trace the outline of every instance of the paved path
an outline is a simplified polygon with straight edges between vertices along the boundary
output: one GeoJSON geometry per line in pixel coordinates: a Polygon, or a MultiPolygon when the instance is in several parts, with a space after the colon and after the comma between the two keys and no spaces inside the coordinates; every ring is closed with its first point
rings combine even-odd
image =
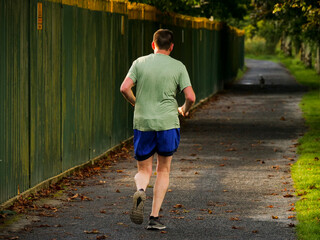
{"type": "MultiPolygon", "coordinates": [[[[24,222],[32,224],[24,230],[9,235],[18,236],[22,239],[99,239],[104,235],[110,239],[271,239],[295,239],[295,228],[289,224],[296,224],[294,218],[293,203],[297,200],[293,196],[293,184],[290,175],[290,166],[296,160],[295,145],[300,134],[304,132],[304,124],[298,105],[304,92],[286,70],[277,64],[265,61],[246,60],[249,70],[242,80],[230,89],[218,95],[195,112],[192,118],[184,122],[182,129],[182,137],[179,151],[175,154],[173,162],[170,189],[163,204],[162,220],[169,227],[163,232],[145,231],[142,225],[134,225],[129,221],[128,211],[131,207],[131,198],[134,191],[133,177],[136,171],[135,162],[132,158],[121,159],[111,168],[102,170],[101,174],[85,180],[73,180],[78,184],[68,188],[69,195],[79,194],[90,198],[93,201],[80,200],[79,196],[70,202],[62,200],[69,196],[60,195],[54,200],[47,200],[48,208],[56,205],[57,211],[50,211],[51,217],[40,216],[37,214],[21,217],[17,224],[9,225],[10,227],[21,226],[24,222]],[[263,74],[266,82],[264,88],[259,87],[259,74],[263,74]],[[94,229],[99,230],[97,234],[84,233],[94,229]]],[[[146,217],[151,207],[151,200],[149,196],[146,206],[146,217]]],[[[147,192],[150,197],[152,193],[151,187],[147,192]]],[[[149,185],[154,184],[154,178],[149,185]]]]}

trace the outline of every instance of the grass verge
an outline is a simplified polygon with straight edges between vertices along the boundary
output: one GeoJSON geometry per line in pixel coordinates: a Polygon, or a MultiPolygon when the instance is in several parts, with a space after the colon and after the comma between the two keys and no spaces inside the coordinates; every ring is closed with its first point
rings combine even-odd
{"type": "Polygon", "coordinates": [[[320,76],[316,74],[315,70],[311,69],[306,69],[302,63],[297,59],[289,58],[282,56],[251,56],[251,55],[246,57],[249,58],[269,60],[282,63],[296,79],[300,83],[309,87],[309,92],[304,95],[300,104],[308,129],[304,136],[299,139],[299,144],[298,149],[299,159],[292,167],[291,171],[295,186],[297,196],[299,196],[299,199],[295,206],[297,214],[298,224],[296,229],[298,238],[304,240],[320,240],[320,86],[320,76]]]}

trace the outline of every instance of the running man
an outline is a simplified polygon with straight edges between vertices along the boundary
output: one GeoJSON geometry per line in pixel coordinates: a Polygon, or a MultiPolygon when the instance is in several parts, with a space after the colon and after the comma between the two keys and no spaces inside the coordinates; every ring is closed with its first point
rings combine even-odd
{"type": "Polygon", "coordinates": [[[155,184],[153,190],[153,196],[152,211],[149,218],[147,229],[164,229],[167,227],[159,221],[159,212],[169,185],[169,176],[172,157],[173,153],[177,150],[180,140],[180,124],[178,115],[187,116],[191,107],[195,101],[195,95],[191,85],[188,73],[185,67],[180,61],[176,60],[169,56],[173,48],[173,34],[170,30],[164,29],[160,29],[153,34],[152,48],[155,53],[141,57],[134,61],[120,88],[121,92],[127,101],[134,106],[134,150],[138,168],[138,172],[134,177],[137,189],[133,197],[133,207],[130,213],[131,221],[137,224],[143,224],[143,213],[146,196],[145,192],[152,174],[152,164],[155,152],[157,155],[157,175],[155,184]],[[185,98],[185,103],[179,108],[176,99],[176,93],[183,91],[185,98]],[[136,86],[136,97],[132,91],[132,86],[136,86]]]}

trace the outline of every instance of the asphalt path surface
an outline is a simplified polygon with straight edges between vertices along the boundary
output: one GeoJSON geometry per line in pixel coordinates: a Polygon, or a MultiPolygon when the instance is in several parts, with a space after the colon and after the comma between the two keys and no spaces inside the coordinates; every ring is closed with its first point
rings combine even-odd
{"type": "MultiPolygon", "coordinates": [[[[74,184],[53,197],[36,202],[45,206],[49,213],[45,214],[32,211],[28,214],[15,216],[8,222],[2,225],[0,234],[2,238],[42,240],[63,239],[274,239],[295,239],[295,219],[294,204],[296,200],[290,172],[291,166],[298,157],[296,153],[297,139],[305,131],[303,117],[298,105],[305,91],[282,66],[268,61],[246,60],[249,69],[243,78],[229,89],[217,95],[196,110],[191,118],[184,121],[181,130],[181,143],[178,151],[174,156],[172,165],[171,182],[161,211],[162,221],[168,228],[164,231],[148,231],[144,229],[147,220],[141,225],[131,224],[128,213],[132,204],[132,196],[135,190],[133,178],[136,172],[135,161],[131,156],[122,158],[109,168],[101,169],[100,174],[83,180],[72,180],[81,184],[74,184]],[[260,84],[260,74],[265,79],[265,85],[260,84]]],[[[151,210],[152,192],[155,176],[153,176],[148,189],[145,210],[146,219],[151,210]]]]}

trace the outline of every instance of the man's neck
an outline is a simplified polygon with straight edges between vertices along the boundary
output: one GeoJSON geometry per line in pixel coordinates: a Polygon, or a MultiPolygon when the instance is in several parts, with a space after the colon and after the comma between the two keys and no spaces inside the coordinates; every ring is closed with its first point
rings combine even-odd
{"type": "Polygon", "coordinates": [[[171,52],[167,50],[157,49],[155,49],[154,52],[154,54],[161,54],[166,55],[170,55],[171,52]]]}

